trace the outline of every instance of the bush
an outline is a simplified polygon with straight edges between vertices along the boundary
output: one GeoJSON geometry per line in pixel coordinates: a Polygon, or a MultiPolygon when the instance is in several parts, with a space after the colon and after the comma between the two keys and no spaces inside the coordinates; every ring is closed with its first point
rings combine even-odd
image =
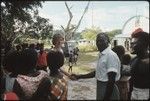
{"type": "Polygon", "coordinates": [[[97,51],[97,47],[94,45],[90,44],[88,45],[79,45],[78,47],[80,51],[81,52],[90,52],[97,51]]]}

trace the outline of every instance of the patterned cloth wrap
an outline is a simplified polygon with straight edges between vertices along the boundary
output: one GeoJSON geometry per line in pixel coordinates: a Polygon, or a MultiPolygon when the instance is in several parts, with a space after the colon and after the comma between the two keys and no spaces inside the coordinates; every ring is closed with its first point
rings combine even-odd
{"type": "Polygon", "coordinates": [[[39,70],[40,74],[39,75],[35,77],[31,77],[24,75],[18,75],[17,79],[16,79],[18,83],[19,83],[25,95],[24,96],[29,99],[31,98],[34,93],[35,93],[38,88],[40,83],[42,82],[43,78],[48,77],[49,77],[48,73],[42,70],[39,70]]]}
{"type": "Polygon", "coordinates": [[[49,77],[51,78],[52,86],[51,84],[51,89],[52,99],[56,99],[59,100],[57,99],[62,100],[67,100],[67,94],[68,90],[67,85],[66,78],[63,76],[61,79],[56,77],[49,77]]]}

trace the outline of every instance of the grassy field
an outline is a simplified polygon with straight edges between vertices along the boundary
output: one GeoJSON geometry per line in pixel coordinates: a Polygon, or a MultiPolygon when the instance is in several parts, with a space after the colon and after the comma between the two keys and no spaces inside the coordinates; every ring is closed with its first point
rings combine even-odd
{"type": "MultiPolygon", "coordinates": [[[[91,63],[97,60],[97,56],[98,52],[90,52],[86,53],[79,53],[78,62],[77,60],[77,65],[73,65],[72,69],[72,73],[79,74],[84,74],[89,72],[93,70],[93,68],[90,68],[89,62],[90,63],[91,63]]],[[[68,71],[68,67],[69,69],[68,63],[68,59],[66,59],[65,64],[63,68],[67,73],[68,71]]]]}
{"type": "MultiPolygon", "coordinates": [[[[89,72],[93,70],[93,68],[90,68],[89,62],[90,63],[91,63],[97,60],[98,52],[79,52],[79,57],[78,58],[77,65],[73,65],[72,69],[72,73],[79,74],[84,74],[89,72]]],[[[66,59],[65,62],[64,66],[61,68],[64,70],[67,72],[68,72],[68,67],[69,69],[68,63],[68,59],[66,59]]],[[[46,50],[47,49],[50,49],[51,47],[51,45],[45,45],[46,50]]]]}

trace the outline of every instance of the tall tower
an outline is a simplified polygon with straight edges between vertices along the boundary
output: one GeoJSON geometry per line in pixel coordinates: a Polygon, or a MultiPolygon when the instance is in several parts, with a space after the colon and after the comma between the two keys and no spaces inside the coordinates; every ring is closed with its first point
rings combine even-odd
{"type": "Polygon", "coordinates": [[[136,14],[135,25],[134,24],[135,28],[136,29],[140,27],[140,16],[138,16],[137,12],[138,14],[138,10],[136,6],[136,14]]]}
{"type": "Polygon", "coordinates": [[[94,27],[93,22],[93,3],[91,1],[92,13],[92,23],[91,28],[94,27]]]}

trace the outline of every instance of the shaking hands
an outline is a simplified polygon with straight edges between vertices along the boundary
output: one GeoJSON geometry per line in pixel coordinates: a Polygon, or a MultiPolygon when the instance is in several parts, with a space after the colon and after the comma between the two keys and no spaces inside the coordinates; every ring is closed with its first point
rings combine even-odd
{"type": "Polygon", "coordinates": [[[71,81],[72,80],[76,80],[80,79],[80,75],[72,74],[70,76],[71,81]]]}

